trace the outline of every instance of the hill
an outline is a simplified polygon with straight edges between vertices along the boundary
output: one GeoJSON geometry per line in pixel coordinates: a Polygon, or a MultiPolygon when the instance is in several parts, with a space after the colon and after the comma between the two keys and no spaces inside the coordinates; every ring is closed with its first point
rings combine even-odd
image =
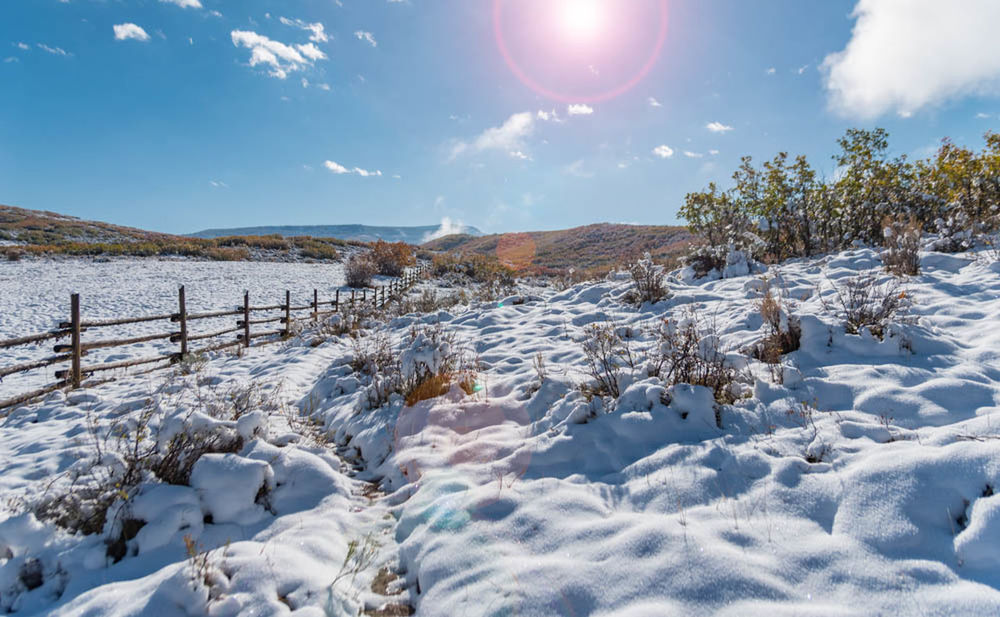
{"type": "Polygon", "coordinates": [[[341,256],[337,250],[358,242],[328,238],[264,236],[230,236],[207,239],[173,235],[87,220],[51,212],[0,205],[0,255],[14,261],[25,254],[43,255],[96,256],[135,256],[140,257],[161,256],[190,257],[222,261],[265,261],[336,260],[341,256]]]}
{"type": "Polygon", "coordinates": [[[84,220],[79,218],[47,211],[33,210],[4,205],[0,205],[0,240],[24,245],[49,245],[70,242],[100,243],[144,242],[179,238],[172,235],[115,225],[108,223],[84,220]]]}
{"type": "MultiPolygon", "coordinates": [[[[255,236],[278,235],[285,237],[296,237],[307,236],[317,238],[335,238],[348,241],[373,242],[379,239],[390,242],[403,242],[416,245],[421,244],[428,238],[440,233],[442,229],[440,226],[372,226],[355,224],[351,225],[268,226],[224,229],[210,229],[190,234],[191,237],[208,239],[232,236],[255,236]]],[[[468,226],[461,227],[464,234],[474,237],[482,235],[478,229],[468,226]]]]}
{"type": "Polygon", "coordinates": [[[450,235],[425,243],[423,248],[466,254],[495,255],[504,261],[521,268],[552,269],[585,269],[609,267],[628,257],[648,251],[659,261],[675,261],[695,237],[686,228],[673,226],[644,226],[606,223],[600,223],[565,230],[499,234],[477,237],[469,235],[450,235]]]}

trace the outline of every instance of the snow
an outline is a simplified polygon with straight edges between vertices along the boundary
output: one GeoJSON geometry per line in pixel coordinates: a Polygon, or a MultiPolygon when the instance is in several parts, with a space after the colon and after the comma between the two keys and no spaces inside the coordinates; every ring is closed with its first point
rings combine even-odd
{"type": "MultiPolygon", "coordinates": [[[[903,282],[910,305],[880,339],[867,330],[851,336],[831,307],[835,285],[868,272],[884,285],[877,252],[859,249],[771,268],[764,276],[735,276],[690,282],[672,274],[669,300],[637,309],[622,301],[632,285],[624,275],[558,292],[542,287],[525,288],[501,303],[478,302],[429,315],[400,316],[376,328],[398,352],[403,370],[433,372],[453,350],[478,361],[473,395],[454,385],[447,394],[409,406],[396,394],[378,409],[367,408],[369,377],[352,370],[354,343],[348,336],[313,346],[309,337],[210,360],[198,374],[133,377],[15,410],[0,423],[0,608],[27,615],[356,615],[390,603],[411,604],[420,616],[491,615],[641,616],[664,615],[986,615],[1000,612],[1000,421],[1000,280],[993,265],[974,255],[922,254],[922,273],[903,282]],[[37,518],[23,505],[93,460],[92,429],[139,418],[152,408],[163,439],[196,431],[220,431],[240,440],[233,450],[203,455],[192,470],[189,486],[169,485],[149,476],[115,506],[144,522],[117,563],[106,556],[105,534],[71,534],[37,518]],[[708,387],[666,383],[645,373],[645,360],[624,371],[620,397],[603,401],[580,390],[589,380],[582,344],[586,326],[611,320],[641,361],[661,344],[652,332],[666,320],[673,327],[715,325],[701,355],[723,354],[738,376],[737,401],[721,405],[708,387]],[[776,372],[744,353],[768,333],[757,307],[766,288],[784,297],[782,322],[799,321],[802,347],[784,356],[776,372]],[[203,402],[252,382],[271,400],[231,418],[203,402]],[[435,328],[454,336],[454,348],[436,344],[420,329],[435,328]],[[189,556],[184,538],[209,555],[201,572],[189,556]],[[381,593],[375,577],[382,568],[401,577],[381,593]],[[40,566],[42,584],[29,590],[24,582],[40,566]],[[545,364],[544,378],[532,366],[539,353],[545,364]]],[[[38,287],[56,289],[65,273],[37,271],[38,287]]],[[[122,264],[120,278],[157,278],[137,265],[122,264]]]]}

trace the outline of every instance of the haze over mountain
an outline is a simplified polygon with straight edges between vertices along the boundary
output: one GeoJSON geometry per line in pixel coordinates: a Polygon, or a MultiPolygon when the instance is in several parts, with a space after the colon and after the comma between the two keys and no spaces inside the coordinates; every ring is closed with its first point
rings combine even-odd
{"type": "Polygon", "coordinates": [[[276,234],[286,237],[309,236],[319,238],[335,238],[345,240],[371,242],[379,239],[391,242],[405,242],[411,244],[421,244],[450,234],[463,234],[477,237],[482,235],[481,231],[474,227],[444,221],[441,225],[425,226],[373,226],[356,224],[350,225],[261,226],[257,227],[209,229],[188,235],[200,238],[215,238],[229,236],[268,235],[276,234]]]}

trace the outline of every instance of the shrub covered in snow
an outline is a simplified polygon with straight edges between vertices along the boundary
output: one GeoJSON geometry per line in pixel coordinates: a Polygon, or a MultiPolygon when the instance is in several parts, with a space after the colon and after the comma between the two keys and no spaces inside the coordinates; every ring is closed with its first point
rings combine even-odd
{"type": "Polygon", "coordinates": [[[890,219],[886,221],[883,232],[885,251],[882,258],[887,270],[897,276],[914,276],[919,274],[920,261],[918,252],[920,248],[921,232],[919,224],[912,218],[908,221],[890,219]]]}
{"type": "Polygon", "coordinates": [[[845,330],[849,334],[859,334],[863,330],[867,330],[878,339],[882,339],[889,325],[906,311],[910,303],[907,293],[898,280],[893,278],[880,285],[874,274],[868,273],[852,277],[840,284],[832,284],[834,302],[823,302],[827,309],[843,321],[845,330]]]}
{"type": "Polygon", "coordinates": [[[651,255],[647,252],[643,257],[628,264],[628,269],[635,287],[634,293],[628,295],[628,300],[635,304],[640,305],[644,303],[655,303],[667,297],[669,293],[664,280],[663,268],[653,262],[651,255]]]}
{"type": "Polygon", "coordinates": [[[588,371],[593,382],[585,387],[588,394],[617,398],[621,393],[621,380],[624,372],[634,370],[636,365],[636,360],[631,349],[626,331],[609,322],[588,325],[584,330],[584,336],[582,346],[586,359],[588,371]]]}
{"type": "Polygon", "coordinates": [[[349,258],[344,267],[344,274],[346,283],[349,287],[356,288],[370,287],[373,278],[378,272],[378,266],[374,260],[368,255],[360,254],[355,254],[349,258]]]}
{"type": "Polygon", "coordinates": [[[648,373],[659,378],[668,385],[685,384],[704,386],[712,391],[716,400],[722,403],[732,403],[737,397],[737,390],[733,387],[740,377],[739,371],[730,363],[722,347],[721,338],[711,324],[707,326],[700,325],[695,315],[690,315],[679,321],[663,320],[656,330],[656,343],[648,368],[648,373]]]}

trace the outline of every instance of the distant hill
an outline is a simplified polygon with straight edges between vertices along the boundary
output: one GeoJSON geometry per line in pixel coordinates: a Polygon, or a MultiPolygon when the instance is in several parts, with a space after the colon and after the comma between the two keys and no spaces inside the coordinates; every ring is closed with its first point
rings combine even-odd
{"type": "Polygon", "coordinates": [[[21,244],[34,245],[60,244],[65,242],[108,243],[162,241],[177,238],[170,235],[100,222],[84,220],[79,218],[46,211],[33,210],[4,205],[0,205],[0,240],[21,244]]]}
{"type": "MultiPolygon", "coordinates": [[[[424,243],[428,238],[438,235],[443,231],[441,226],[402,226],[398,227],[358,225],[310,225],[308,226],[271,226],[219,229],[210,229],[191,234],[189,236],[207,239],[230,236],[255,236],[278,235],[285,237],[293,237],[308,236],[316,238],[335,238],[348,241],[372,242],[379,239],[390,242],[403,242],[416,245],[424,243]]],[[[471,237],[477,237],[482,235],[478,229],[468,226],[460,226],[461,232],[471,237]]]]}
{"type": "Polygon", "coordinates": [[[426,249],[468,254],[494,255],[506,262],[522,268],[551,269],[564,270],[570,268],[578,270],[609,267],[630,257],[648,251],[659,261],[674,262],[682,255],[694,237],[686,228],[673,226],[647,226],[601,223],[566,230],[501,234],[476,237],[469,235],[450,235],[423,244],[426,249]]]}

